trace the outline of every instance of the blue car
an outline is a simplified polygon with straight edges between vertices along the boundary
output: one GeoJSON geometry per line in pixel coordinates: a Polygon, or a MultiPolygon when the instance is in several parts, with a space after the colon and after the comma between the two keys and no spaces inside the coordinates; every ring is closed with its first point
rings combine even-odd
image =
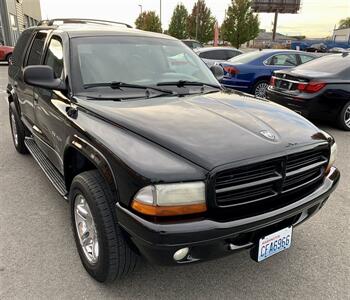
{"type": "Polygon", "coordinates": [[[265,50],[249,52],[235,57],[226,62],[220,63],[220,65],[224,68],[225,74],[222,83],[225,87],[234,89],[249,93],[259,97],[265,98],[267,89],[271,76],[274,71],[286,69],[294,67],[312,60],[318,57],[316,54],[292,50],[277,50],[267,49],[265,50]]]}

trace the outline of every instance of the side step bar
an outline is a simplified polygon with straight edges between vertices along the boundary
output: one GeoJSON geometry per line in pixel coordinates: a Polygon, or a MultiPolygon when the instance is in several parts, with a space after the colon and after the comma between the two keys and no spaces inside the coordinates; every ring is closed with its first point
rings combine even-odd
{"type": "Polygon", "coordinates": [[[44,172],[53,185],[58,191],[66,200],[68,199],[68,195],[63,177],[52,164],[40,149],[32,138],[26,138],[25,140],[25,144],[31,154],[44,172]]]}

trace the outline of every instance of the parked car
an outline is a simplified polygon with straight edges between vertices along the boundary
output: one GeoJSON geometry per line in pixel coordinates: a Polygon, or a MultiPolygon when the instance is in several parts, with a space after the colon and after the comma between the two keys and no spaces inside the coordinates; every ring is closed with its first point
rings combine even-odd
{"type": "Polygon", "coordinates": [[[299,51],[289,50],[273,50],[267,49],[259,51],[249,52],[233,58],[226,62],[221,64],[225,71],[225,75],[222,81],[223,85],[228,88],[231,88],[252,94],[258,97],[265,98],[267,89],[272,73],[277,70],[284,69],[288,69],[309,61],[315,59],[316,55],[299,51]]]}
{"type": "Polygon", "coordinates": [[[261,261],[291,246],[293,228],[312,216],[322,207],[336,187],[340,174],[335,165],[336,144],[333,138],[291,110],[267,101],[258,101],[250,96],[224,90],[213,73],[220,79],[224,73],[218,65],[209,69],[195,53],[181,42],[169,36],[136,30],[96,20],[63,19],[42,22],[40,26],[28,28],[20,36],[13,54],[14,62],[9,68],[8,96],[10,121],[14,146],[22,155],[29,151],[61,195],[69,201],[73,232],[78,252],[85,268],[92,277],[101,282],[113,280],[132,271],[140,254],[153,263],[169,265],[185,265],[231,254],[243,249],[251,249],[252,258],[261,261]],[[189,68],[178,67],[179,56],[185,58],[189,68]]]}
{"type": "Polygon", "coordinates": [[[195,49],[195,51],[204,62],[210,67],[217,63],[224,62],[243,53],[242,51],[235,48],[227,47],[209,47],[207,48],[203,48],[195,49]]]}
{"type": "Polygon", "coordinates": [[[8,46],[1,46],[0,44],[0,61],[7,61],[9,64],[12,58],[12,56],[13,50],[15,48],[8,46]]]}
{"type": "Polygon", "coordinates": [[[182,40],[183,43],[192,49],[196,49],[205,47],[203,45],[203,44],[198,41],[189,39],[185,40],[182,40]]]}
{"type": "Polygon", "coordinates": [[[294,110],[308,118],[328,120],[335,121],[343,130],[350,130],[350,53],[328,55],[293,69],[275,72],[271,80],[271,84],[267,92],[267,98],[294,110]]]}
{"type": "Polygon", "coordinates": [[[328,48],[327,49],[327,45],[323,43],[315,43],[317,44],[312,44],[311,46],[306,48],[306,51],[309,52],[313,52],[326,53],[328,48]]]}

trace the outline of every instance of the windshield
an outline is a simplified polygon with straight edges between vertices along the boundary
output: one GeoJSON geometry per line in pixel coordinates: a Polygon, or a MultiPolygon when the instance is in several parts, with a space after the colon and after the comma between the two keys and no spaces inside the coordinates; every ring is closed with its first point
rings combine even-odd
{"type": "Polygon", "coordinates": [[[254,51],[252,52],[241,54],[230,59],[229,58],[229,62],[238,63],[247,63],[251,62],[256,59],[260,57],[261,56],[261,52],[259,51],[254,51]]]}
{"type": "MultiPolygon", "coordinates": [[[[148,86],[155,86],[160,83],[165,82],[173,82],[182,80],[200,82],[208,84],[219,85],[213,74],[197,55],[180,41],[167,39],[130,36],[103,36],[99,37],[84,37],[72,39],[72,69],[76,70],[73,74],[73,84],[75,92],[82,93],[90,93],[94,91],[110,93],[113,91],[108,91],[108,86],[98,86],[87,90],[83,88],[89,84],[100,83],[121,82],[130,84],[148,86]]],[[[116,89],[113,93],[119,93],[116,89]]]]}

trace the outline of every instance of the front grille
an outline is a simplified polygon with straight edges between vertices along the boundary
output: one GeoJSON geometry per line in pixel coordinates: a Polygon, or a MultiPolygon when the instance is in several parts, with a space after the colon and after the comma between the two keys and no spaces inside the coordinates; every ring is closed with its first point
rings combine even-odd
{"type": "Polygon", "coordinates": [[[215,183],[216,205],[219,207],[241,207],[253,213],[258,213],[261,209],[270,210],[277,206],[285,204],[292,199],[293,202],[299,200],[287,196],[293,193],[304,194],[307,190],[312,188],[313,190],[322,184],[326,167],[328,162],[329,152],[328,147],[293,154],[265,162],[222,171],[217,173],[215,177],[215,183]]]}
{"type": "Polygon", "coordinates": [[[299,153],[291,155],[287,157],[286,166],[286,173],[282,188],[283,193],[291,191],[312,183],[320,179],[323,175],[328,162],[328,151],[306,151],[308,152],[299,153]]]}

